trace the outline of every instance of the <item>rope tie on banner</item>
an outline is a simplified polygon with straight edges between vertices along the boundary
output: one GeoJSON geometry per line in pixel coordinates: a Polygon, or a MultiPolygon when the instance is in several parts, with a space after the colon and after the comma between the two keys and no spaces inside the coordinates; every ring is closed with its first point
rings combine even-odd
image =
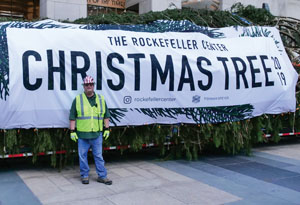
{"type": "MultiPolygon", "coordinates": [[[[4,143],[6,140],[6,133],[5,135],[6,131],[4,128],[3,133],[4,131],[3,137],[4,135],[4,143]]],[[[6,153],[6,148],[5,143],[3,147],[3,152],[6,153]]]]}
{"type": "Polygon", "coordinates": [[[294,112],[293,117],[293,129],[292,130],[294,134],[295,131],[295,122],[296,112],[294,112]]]}
{"type": "Polygon", "coordinates": [[[300,67],[300,63],[293,62],[293,64],[292,62],[293,66],[298,67],[300,67]]]}
{"type": "Polygon", "coordinates": [[[201,151],[201,147],[200,134],[201,133],[197,132],[197,136],[198,140],[199,151],[201,151]]]}

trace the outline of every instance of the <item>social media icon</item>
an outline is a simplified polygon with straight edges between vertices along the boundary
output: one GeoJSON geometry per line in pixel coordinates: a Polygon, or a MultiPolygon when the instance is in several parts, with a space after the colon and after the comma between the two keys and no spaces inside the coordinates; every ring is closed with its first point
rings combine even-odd
{"type": "Polygon", "coordinates": [[[199,103],[201,98],[200,96],[196,95],[192,97],[192,102],[195,103],[199,103]]]}
{"type": "Polygon", "coordinates": [[[130,96],[124,96],[123,100],[124,104],[128,104],[132,103],[132,97],[130,96]]]}

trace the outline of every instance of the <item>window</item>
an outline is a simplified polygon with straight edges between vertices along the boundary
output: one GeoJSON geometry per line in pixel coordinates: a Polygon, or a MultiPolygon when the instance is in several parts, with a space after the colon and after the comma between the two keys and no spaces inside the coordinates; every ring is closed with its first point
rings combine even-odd
{"type": "Polygon", "coordinates": [[[0,16],[5,17],[20,18],[28,20],[39,18],[39,0],[1,0],[0,3],[0,16]]]}

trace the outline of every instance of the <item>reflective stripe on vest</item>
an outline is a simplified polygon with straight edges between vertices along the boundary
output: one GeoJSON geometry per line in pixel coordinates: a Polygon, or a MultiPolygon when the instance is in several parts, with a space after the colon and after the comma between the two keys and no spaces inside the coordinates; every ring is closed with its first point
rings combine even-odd
{"type": "Polygon", "coordinates": [[[105,101],[103,96],[101,95],[96,95],[96,106],[91,107],[91,106],[85,94],[84,93],[77,96],[76,97],[76,109],[77,113],[76,124],[77,130],[83,132],[93,132],[102,131],[103,129],[103,121],[105,110],[105,101]]]}

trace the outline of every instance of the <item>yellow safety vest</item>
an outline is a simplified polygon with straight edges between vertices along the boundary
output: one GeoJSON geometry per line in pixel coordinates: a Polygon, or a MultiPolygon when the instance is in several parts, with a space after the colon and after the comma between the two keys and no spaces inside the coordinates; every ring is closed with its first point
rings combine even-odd
{"type": "Polygon", "coordinates": [[[85,94],[83,93],[81,94],[76,96],[76,109],[77,113],[76,124],[77,130],[81,132],[95,132],[102,131],[103,129],[103,120],[105,112],[105,101],[103,96],[95,94],[96,96],[96,106],[91,107],[91,106],[85,94]]]}

